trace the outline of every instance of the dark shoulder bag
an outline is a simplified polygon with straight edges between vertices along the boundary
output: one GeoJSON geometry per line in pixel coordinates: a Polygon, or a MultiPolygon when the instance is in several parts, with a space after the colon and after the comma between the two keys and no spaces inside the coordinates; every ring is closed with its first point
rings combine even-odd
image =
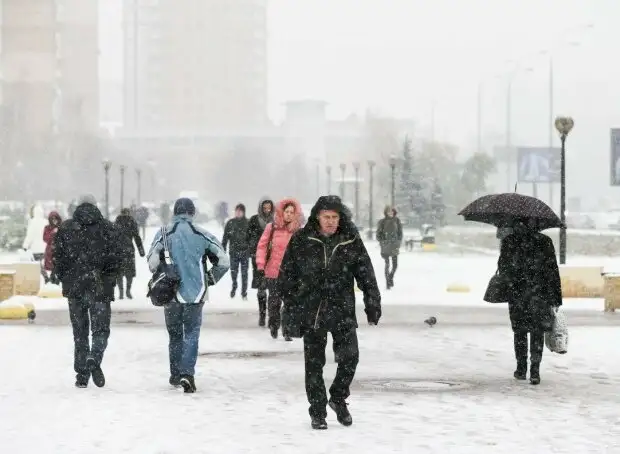
{"type": "Polygon", "coordinates": [[[178,271],[170,256],[168,241],[168,236],[165,227],[162,227],[162,242],[164,250],[164,259],[159,265],[157,270],[153,275],[148,284],[148,290],[147,297],[150,297],[152,304],[158,307],[164,306],[172,302],[174,299],[181,281],[178,271]]]}
{"type": "Polygon", "coordinates": [[[267,265],[270,259],[272,250],[272,245],[275,228],[275,227],[274,223],[271,223],[271,229],[267,246],[265,262],[265,266],[267,265]]]}
{"type": "Polygon", "coordinates": [[[488,285],[483,299],[487,302],[492,303],[504,303],[508,302],[509,298],[509,292],[510,288],[509,281],[506,277],[501,275],[498,269],[495,274],[491,278],[488,285]]]}

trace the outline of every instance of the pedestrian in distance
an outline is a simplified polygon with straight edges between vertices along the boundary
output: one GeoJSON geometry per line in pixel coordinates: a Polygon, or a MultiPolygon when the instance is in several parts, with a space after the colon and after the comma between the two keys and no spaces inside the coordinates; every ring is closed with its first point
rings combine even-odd
{"type": "Polygon", "coordinates": [[[117,280],[117,284],[119,293],[119,299],[124,299],[125,294],[129,300],[133,298],[131,292],[133,280],[136,275],[136,268],[134,243],[141,257],[145,257],[145,253],[137,222],[132,216],[129,208],[123,208],[117,217],[114,224],[118,231],[122,261],[117,280]]]}
{"type": "Polygon", "coordinates": [[[312,209],[305,227],[294,234],[289,243],[282,261],[278,280],[284,301],[284,311],[283,318],[288,334],[293,337],[304,337],[305,385],[307,398],[310,404],[309,411],[312,429],[326,429],[327,405],[335,412],[338,422],[349,427],[353,421],[346,402],[359,360],[354,286],[356,282],[363,294],[367,320],[370,325],[377,325],[381,316],[381,298],[370,257],[340,198],[335,196],[324,196],[319,198],[312,209]],[[330,397],[328,401],[322,372],[326,362],[325,352],[328,333],[332,335],[334,355],[338,364],[336,375],[330,388],[330,397]]]}
{"type": "Polygon", "coordinates": [[[259,310],[259,326],[264,328],[266,319],[267,301],[266,281],[262,275],[258,272],[256,261],[256,254],[258,243],[267,225],[273,221],[273,211],[274,205],[272,200],[268,197],[264,197],[259,201],[258,208],[258,212],[250,218],[248,223],[247,240],[250,253],[253,271],[252,282],[252,288],[257,289],[257,295],[259,310]]]}
{"type": "Polygon", "coordinates": [[[249,250],[247,237],[248,223],[245,206],[240,202],[235,208],[235,217],[226,222],[222,239],[222,245],[225,251],[228,251],[230,258],[232,286],[230,297],[234,299],[238,286],[238,279],[239,269],[241,269],[241,296],[243,300],[247,300],[249,259],[249,250]]]}
{"type": "Polygon", "coordinates": [[[44,269],[46,274],[44,278],[46,284],[50,281],[56,285],[57,281],[53,272],[53,259],[54,239],[59,227],[62,223],[62,219],[59,213],[55,211],[51,211],[48,217],[48,225],[46,225],[43,231],[43,240],[46,244],[44,258],[44,269]],[[51,275],[47,275],[48,271],[51,275]]]}
{"type": "MultiPolygon", "coordinates": [[[[180,285],[173,301],[164,307],[166,327],[169,335],[169,361],[170,373],[169,384],[175,387],[182,387],[185,393],[196,393],[195,374],[202,320],[202,310],[205,302],[208,298],[208,289],[219,281],[229,269],[229,259],[222,246],[212,234],[192,223],[197,210],[190,198],[179,198],[174,205],[172,222],[165,226],[169,253],[172,261],[176,266],[180,279],[180,285]],[[213,265],[207,272],[207,260],[213,265]]],[[[162,230],[155,235],[147,259],[151,272],[155,272],[164,260],[164,248],[162,230]]]]}
{"type": "Polygon", "coordinates": [[[86,388],[91,377],[97,387],[105,387],[105,376],[101,367],[110,334],[111,309],[110,304],[114,299],[114,287],[122,259],[119,247],[120,243],[117,231],[112,223],[104,218],[97,207],[95,199],[91,194],[80,198],[71,218],[61,224],[55,237],[53,253],[54,273],[61,283],[63,296],[67,298],[74,339],[74,367],[76,374],[76,388],[86,388]],[[89,339],[89,326],[91,331],[92,343],[89,339]]]}
{"type": "MultiPolygon", "coordinates": [[[[258,272],[266,280],[268,292],[268,325],[272,339],[277,339],[281,323],[281,317],[282,297],[277,280],[280,270],[280,266],[286,249],[293,234],[300,229],[303,214],[300,203],[296,200],[291,198],[286,198],[277,203],[273,222],[267,225],[258,243],[256,255],[256,261],[258,272]]],[[[286,341],[292,340],[286,331],[285,325],[282,334],[286,341]]]]}
{"type": "Polygon", "coordinates": [[[401,221],[397,216],[397,212],[392,206],[386,206],[384,210],[384,218],[378,221],[376,234],[376,238],[380,245],[381,251],[381,255],[385,263],[385,267],[384,271],[386,282],[386,288],[389,290],[394,287],[394,276],[398,266],[398,257],[403,238],[403,234],[401,221]]]}

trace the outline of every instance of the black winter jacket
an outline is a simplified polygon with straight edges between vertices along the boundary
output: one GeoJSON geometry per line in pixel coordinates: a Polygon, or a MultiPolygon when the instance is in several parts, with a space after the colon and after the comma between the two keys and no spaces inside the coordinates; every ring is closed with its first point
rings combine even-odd
{"type": "Polygon", "coordinates": [[[332,237],[326,237],[320,234],[318,220],[318,209],[314,207],[305,227],[294,234],[289,243],[280,268],[278,286],[283,295],[284,307],[283,320],[291,337],[302,337],[308,330],[325,328],[331,331],[352,329],[358,327],[355,305],[355,281],[363,293],[366,310],[381,314],[381,298],[371,261],[363,242],[351,220],[346,215],[346,210],[342,209],[339,229],[332,237]]]}
{"type": "Polygon", "coordinates": [[[222,239],[222,245],[224,249],[229,251],[230,255],[247,255],[249,250],[247,238],[248,224],[249,224],[248,220],[245,216],[241,218],[233,218],[227,221],[222,239]]]}
{"type": "Polygon", "coordinates": [[[118,233],[113,224],[104,218],[98,208],[91,204],[86,203],[78,206],[75,210],[72,217],[61,224],[55,237],[53,255],[54,265],[54,272],[62,283],[63,296],[70,298],[81,298],[87,293],[94,293],[96,300],[103,302],[109,302],[114,300],[114,289],[116,277],[118,273],[122,258],[118,233]]]}

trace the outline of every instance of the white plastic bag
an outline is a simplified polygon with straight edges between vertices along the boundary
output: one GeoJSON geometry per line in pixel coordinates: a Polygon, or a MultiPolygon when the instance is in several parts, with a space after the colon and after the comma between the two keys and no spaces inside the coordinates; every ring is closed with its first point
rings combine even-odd
{"type": "Polygon", "coordinates": [[[558,309],[555,312],[554,322],[551,331],[545,333],[545,343],[548,349],[552,352],[560,354],[566,354],[568,345],[568,331],[566,315],[558,309]]]}

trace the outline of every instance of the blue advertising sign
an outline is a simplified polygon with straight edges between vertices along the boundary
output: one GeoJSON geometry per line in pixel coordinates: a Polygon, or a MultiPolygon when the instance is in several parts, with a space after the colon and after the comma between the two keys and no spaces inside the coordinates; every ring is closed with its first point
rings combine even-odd
{"type": "Polygon", "coordinates": [[[620,128],[612,128],[610,136],[611,136],[610,153],[610,184],[613,186],[620,186],[620,128]]]}
{"type": "Polygon", "coordinates": [[[523,183],[559,183],[561,175],[561,148],[537,147],[518,147],[517,152],[518,176],[518,182],[523,183]]]}

